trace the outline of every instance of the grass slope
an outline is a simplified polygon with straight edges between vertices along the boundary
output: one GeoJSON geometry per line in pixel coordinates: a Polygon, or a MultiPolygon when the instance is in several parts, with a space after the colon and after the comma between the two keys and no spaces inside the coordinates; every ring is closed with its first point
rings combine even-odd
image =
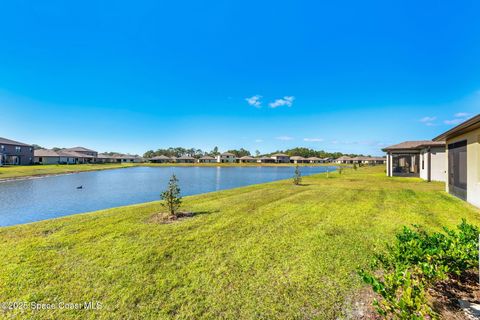
{"type": "Polygon", "coordinates": [[[343,175],[331,174],[329,179],[323,174],[303,178],[305,186],[295,186],[289,181],[281,181],[185,198],[183,209],[198,212],[195,217],[170,224],[150,224],[145,221],[160,208],[156,202],[107,210],[14,227],[0,228],[0,301],[32,301],[45,303],[99,301],[103,304],[101,310],[3,311],[5,316],[19,315],[41,319],[84,318],[97,319],[124,318],[177,319],[220,318],[236,319],[309,318],[334,319],[348,311],[355,294],[362,286],[354,268],[368,264],[375,248],[391,238],[403,225],[415,223],[434,229],[443,225],[454,226],[463,217],[476,224],[480,222],[478,210],[444,192],[441,183],[428,183],[412,178],[386,178],[381,167],[346,171],[343,175]]]}

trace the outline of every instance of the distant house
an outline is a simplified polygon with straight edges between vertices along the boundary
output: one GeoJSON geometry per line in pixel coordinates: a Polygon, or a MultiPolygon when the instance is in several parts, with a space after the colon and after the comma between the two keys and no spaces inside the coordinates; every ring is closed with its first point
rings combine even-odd
{"type": "Polygon", "coordinates": [[[274,159],[270,157],[259,157],[261,158],[257,158],[257,163],[275,163],[275,159],[274,159]]]}
{"type": "Polygon", "coordinates": [[[215,163],[217,162],[215,158],[210,156],[204,156],[198,159],[199,164],[200,163],[215,163]]]}
{"type": "Polygon", "coordinates": [[[113,156],[105,154],[98,154],[97,159],[96,157],[96,162],[99,163],[111,163],[115,162],[115,158],[114,160],[113,156]]]}
{"type": "Polygon", "coordinates": [[[310,157],[305,160],[309,163],[315,164],[316,163],[321,163],[325,162],[324,159],[323,159],[316,157],[310,157]]]}
{"type": "Polygon", "coordinates": [[[271,156],[272,159],[274,159],[275,163],[290,163],[290,156],[289,156],[286,154],[280,153],[276,153],[271,156]]]}
{"type": "Polygon", "coordinates": [[[77,164],[79,160],[78,161],[78,156],[72,153],[61,151],[62,150],[57,151],[46,149],[39,149],[34,151],[34,163],[37,164],[77,164]]]}
{"type": "Polygon", "coordinates": [[[257,162],[257,159],[253,157],[249,156],[244,156],[238,159],[240,163],[253,163],[257,162]]]}
{"type": "Polygon", "coordinates": [[[73,147],[75,148],[70,148],[62,149],[63,151],[72,152],[76,152],[84,155],[91,156],[95,159],[97,158],[99,152],[82,147],[73,147]]]}
{"type": "Polygon", "coordinates": [[[125,154],[115,154],[111,156],[111,157],[114,163],[138,163],[143,162],[143,158],[137,156],[125,154]]]}
{"type": "Polygon", "coordinates": [[[407,141],[381,149],[387,153],[386,163],[387,167],[387,176],[419,177],[428,181],[445,181],[446,177],[445,142],[437,141],[424,140],[420,141],[407,141]]]}
{"type": "Polygon", "coordinates": [[[353,162],[353,158],[351,157],[345,156],[344,156],[337,158],[335,161],[336,163],[341,164],[352,164],[353,162]]]}
{"type": "Polygon", "coordinates": [[[235,154],[227,152],[224,152],[216,157],[217,162],[220,163],[235,163],[237,159],[236,158],[235,154]]]}
{"type": "Polygon", "coordinates": [[[164,155],[159,155],[161,156],[156,156],[149,159],[150,162],[155,163],[166,163],[171,162],[171,158],[164,155]]]}
{"type": "Polygon", "coordinates": [[[0,165],[26,165],[33,164],[34,159],[33,150],[33,146],[31,145],[16,141],[11,140],[4,138],[0,138],[0,165]]]}
{"type": "Polygon", "coordinates": [[[177,163],[194,163],[195,161],[195,159],[193,157],[186,155],[184,156],[178,157],[176,160],[177,163]]]}
{"type": "Polygon", "coordinates": [[[480,114],[479,114],[435,138],[434,141],[446,143],[446,164],[447,178],[446,188],[447,192],[467,201],[475,206],[480,207],[480,114]]]}
{"type": "Polygon", "coordinates": [[[293,163],[297,164],[302,163],[309,163],[309,162],[306,158],[299,156],[293,156],[289,158],[290,162],[293,163]]]}

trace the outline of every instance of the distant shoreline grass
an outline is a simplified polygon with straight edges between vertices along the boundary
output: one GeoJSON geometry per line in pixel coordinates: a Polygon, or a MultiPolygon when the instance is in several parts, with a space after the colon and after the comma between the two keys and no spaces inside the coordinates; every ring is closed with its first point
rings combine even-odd
{"type": "MultiPolygon", "coordinates": [[[[279,166],[295,166],[295,164],[274,164],[246,163],[192,163],[164,163],[115,163],[111,164],[87,164],[65,165],[41,165],[19,166],[8,166],[0,167],[0,181],[7,181],[12,180],[55,175],[68,174],[83,172],[115,169],[135,167],[172,167],[170,166],[187,167],[193,166],[198,167],[230,167],[279,166]]],[[[329,164],[299,164],[299,166],[339,166],[336,164],[331,163],[329,164]]]]}
{"type": "Polygon", "coordinates": [[[480,224],[479,210],[446,193],[442,183],[428,183],[416,178],[387,178],[382,167],[364,167],[357,170],[347,169],[343,173],[319,174],[303,177],[302,186],[294,186],[291,179],[186,197],[181,210],[197,213],[194,217],[170,224],[149,223],[149,219],[161,209],[158,201],[54,219],[22,225],[0,228],[0,301],[13,301],[46,303],[99,301],[102,307],[98,310],[0,310],[0,317],[10,318],[61,319],[77,318],[106,319],[113,318],[190,319],[279,319],[335,319],[347,317],[353,311],[358,294],[365,287],[356,272],[357,268],[367,266],[377,248],[382,248],[404,225],[419,224],[430,230],[438,230],[443,226],[455,226],[463,218],[476,225],[480,224]]]}

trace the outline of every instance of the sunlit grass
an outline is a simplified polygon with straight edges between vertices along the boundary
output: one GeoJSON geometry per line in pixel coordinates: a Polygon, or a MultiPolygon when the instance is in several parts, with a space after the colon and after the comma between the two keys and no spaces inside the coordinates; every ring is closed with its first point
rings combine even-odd
{"type": "MultiPolygon", "coordinates": [[[[303,177],[303,186],[295,186],[288,180],[246,187],[184,198],[183,210],[198,213],[195,217],[169,224],[152,224],[147,222],[149,217],[161,209],[158,202],[112,209],[19,226],[0,228],[0,301],[70,302],[101,301],[103,309],[95,311],[77,310],[27,311],[21,316],[44,319],[82,317],[94,319],[178,318],[185,319],[209,318],[250,319],[337,318],[349,309],[357,291],[362,285],[355,271],[357,266],[366,266],[376,247],[381,246],[403,226],[415,223],[437,230],[441,225],[454,226],[464,217],[471,223],[480,224],[479,210],[445,193],[442,183],[429,183],[413,178],[386,178],[381,167],[344,170],[343,176],[335,173],[303,177]]],[[[19,310],[6,312],[5,316],[20,315],[19,310]]]]}

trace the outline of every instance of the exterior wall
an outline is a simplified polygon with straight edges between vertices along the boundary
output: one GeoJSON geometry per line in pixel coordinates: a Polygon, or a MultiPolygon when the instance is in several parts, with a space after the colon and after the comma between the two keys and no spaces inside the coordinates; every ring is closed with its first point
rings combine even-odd
{"type": "Polygon", "coordinates": [[[290,163],[290,157],[286,156],[275,156],[271,158],[275,160],[275,162],[280,163],[290,163]]]}
{"type": "MultiPolygon", "coordinates": [[[[458,142],[463,140],[467,140],[467,201],[475,206],[480,207],[480,129],[477,129],[470,132],[451,139],[447,139],[447,144],[458,142]]],[[[447,193],[449,190],[449,186],[447,181],[446,187],[447,193]]],[[[448,166],[446,166],[447,176],[448,178],[448,166]]],[[[446,158],[448,160],[448,149],[447,151],[446,158]]]]}
{"type": "Polygon", "coordinates": [[[446,172],[447,162],[446,157],[446,153],[444,148],[430,148],[431,159],[431,163],[429,163],[428,154],[429,154],[428,149],[422,149],[420,155],[420,178],[428,181],[428,174],[431,165],[431,181],[436,181],[445,182],[447,177],[446,172]]]}
{"type": "Polygon", "coordinates": [[[224,155],[220,155],[218,156],[217,157],[217,162],[220,163],[235,163],[236,161],[236,157],[234,156],[224,155]]]}
{"type": "Polygon", "coordinates": [[[29,146],[21,146],[5,144],[0,144],[0,153],[3,153],[3,165],[7,164],[11,164],[10,159],[15,156],[18,162],[14,164],[23,165],[28,165],[33,164],[34,158],[34,154],[33,147],[29,146]],[[21,147],[18,151],[17,147],[21,147]]]}

